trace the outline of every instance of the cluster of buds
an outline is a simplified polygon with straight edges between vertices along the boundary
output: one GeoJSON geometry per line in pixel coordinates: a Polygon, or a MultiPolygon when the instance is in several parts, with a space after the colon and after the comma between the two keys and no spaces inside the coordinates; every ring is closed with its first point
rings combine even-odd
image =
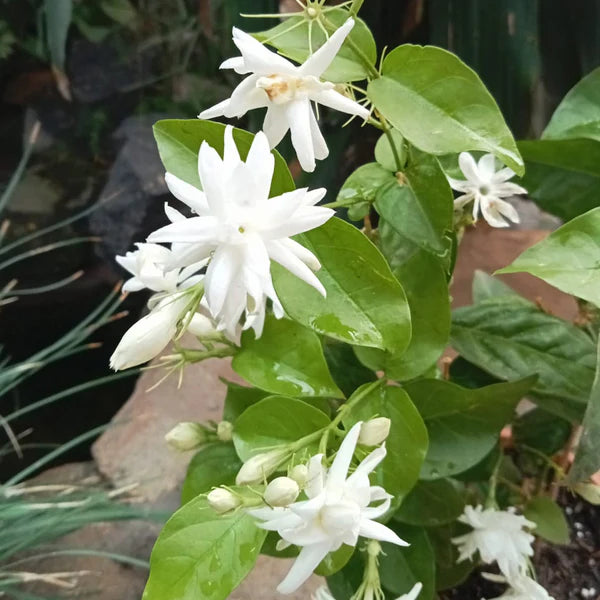
{"type": "Polygon", "coordinates": [[[165,440],[172,449],[181,452],[186,452],[198,449],[207,443],[216,441],[227,442],[232,440],[233,425],[227,421],[222,421],[216,425],[193,422],[183,422],[179,423],[166,434],[165,440]]]}

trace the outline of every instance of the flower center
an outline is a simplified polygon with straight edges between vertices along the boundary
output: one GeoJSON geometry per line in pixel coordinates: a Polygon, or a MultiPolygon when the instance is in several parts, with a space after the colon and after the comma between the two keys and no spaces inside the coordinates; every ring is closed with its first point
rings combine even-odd
{"type": "Polygon", "coordinates": [[[246,230],[245,229],[243,226],[239,226],[238,228],[238,232],[242,234],[245,233],[246,230]]]}
{"type": "Polygon", "coordinates": [[[257,82],[257,87],[264,89],[270,100],[276,104],[283,104],[289,102],[294,99],[298,87],[300,82],[299,78],[283,75],[276,74],[265,77],[261,77],[257,82]]]}
{"type": "Polygon", "coordinates": [[[484,186],[480,186],[479,191],[481,195],[488,195],[490,192],[490,187],[486,185],[482,185],[484,186]]]}

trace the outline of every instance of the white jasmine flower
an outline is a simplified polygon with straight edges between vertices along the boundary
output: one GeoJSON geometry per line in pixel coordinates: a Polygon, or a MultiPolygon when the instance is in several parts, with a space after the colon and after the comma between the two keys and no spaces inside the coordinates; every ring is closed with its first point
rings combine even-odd
{"type": "Polygon", "coordinates": [[[202,276],[191,277],[206,265],[206,261],[197,262],[188,265],[183,269],[169,267],[175,259],[172,251],[162,245],[147,243],[138,243],[136,251],[127,252],[125,256],[117,256],[116,260],[119,264],[133,275],[122,287],[123,291],[133,292],[147,289],[157,292],[175,292],[178,288],[183,289],[198,282],[202,276]]]}
{"type": "Polygon", "coordinates": [[[248,459],[242,466],[236,477],[236,485],[251,485],[261,483],[272,474],[285,462],[290,458],[290,451],[286,448],[277,448],[255,455],[248,459]]]}
{"type": "Polygon", "coordinates": [[[315,206],[326,193],[326,189],[310,190],[303,188],[272,198],[268,198],[274,169],[274,159],[264,133],[257,134],[250,149],[246,162],[242,162],[232,136],[232,127],[228,126],[225,132],[224,159],[205,142],[201,145],[198,162],[202,191],[167,173],[167,179],[170,189],[177,198],[194,207],[198,216],[187,218],[174,217],[173,222],[149,235],[150,242],[173,242],[174,265],[210,259],[205,278],[205,295],[203,300],[220,329],[234,339],[240,318],[245,311],[245,329],[253,327],[258,338],[262,333],[267,299],[272,300],[275,317],[280,318],[285,314],[273,287],[269,263],[274,260],[325,295],[325,289],[312,270],[320,269],[320,263],[312,253],[289,237],[323,225],[334,213],[331,209],[315,206]]]}
{"type": "Polygon", "coordinates": [[[508,579],[504,577],[485,573],[482,575],[489,580],[501,583],[508,583],[510,587],[504,594],[491,600],[554,600],[543,587],[531,578],[523,574],[519,574],[508,579]]]}
{"type": "Polygon", "coordinates": [[[458,180],[448,177],[451,186],[454,190],[464,193],[453,201],[455,208],[460,208],[473,201],[473,217],[476,221],[480,209],[486,221],[493,227],[508,227],[507,219],[515,223],[519,223],[520,219],[516,209],[508,202],[501,198],[527,193],[526,189],[509,181],[515,174],[510,168],[506,167],[498,171],[495,170],[495,157],[491,154],[487,154],[481,157],[478,164],[469,152],[462,152],[459,156],[459,165],[467,180],[458,180]]]}
{"type": "Polygon", "coordinates": [[[337,550],[344,544],[356,546],[359,536],[405,546],[409,545],[389,528],[373,520],[380,517],[389,509],[391,497],[382,487],[370,485],[369,475],[385,457],[386,451],[384,445],[370,453],[348,477],[348,472],[354,454],[362,423],[358,422],[352,428],[343,441],[329,470],[322,465],[322,454],[314,456],[310,459],[308,482],[305,491],[308,500],[297,502],[285,508],[264,508],[254,509],[248,512],[260,521],[259,527],[272,531],[277,531],[287,545],[294,544],[301,547],[299,555],[288,574],[278,587],[278,591],[286,594],[295,591],[310,575],[327,554],[337,550]],[[380,501],[377,506],[370,507],[370,503],[380,501]]]}
{"type": "Polygon", "coordinates": [[[491,508],[483,510],[481,506],[474,507],[466,506],[464,512],[459,521],[471,526],[474,530],[467,534],[457,537],[452,540],[458,547],[459,553],[459,562],[469,559],[478,551],[483,563],[489,564],[495,561],[504,575],[510,579],[526,569],[528,560],[533,554],[532,544],[534,537],[524,528],[533,528],[537,525],[522,516],[515,514],[514,507],[506,511],[496,510],[491,508]]]}
{"type": "Polygon", "coordinates": [[[300,164],[305,171],[312,172],[315,168],[315,159],[325,159],[329,152],[310,103],[315,102],[346,113],[367,119],[370,113],[366,108],[336,90],[334,83],[321,81],[321,76],[330,65],[354,25],[354,19],[348,19],[326,42],[301,65],[297,66],[276,53],[269,50],[254,38],[239,29],[233,28],[233,40],[243,56],[226,60],[220,67],[224,69],[232,69],[243,75],[250,74],[237,87],[230,98],[200,113],[199,118],[210,119],[218,116],[241,117],[249,110],[268,107],[263,127],[272,149],[278,144],[289,130],[300,164]]]}
{"type": "Polygon", "coordinates": [[[418,597],[423,587],[422,583],[418,582],[413,587],[407,594],[404,594],[395,600],[416,600],[418,597]]]}
{"type": "Polygon", "coordinates": [[[125,333],[110,359],[110,367],[116,371],[126,369],[143,363],[153,359],[168,345],[177,332],[177,325],[182,317],[189,302],[189,296],[184,293],[176,293],[163,298],[152,309],[150,313],[139,320],[125,333]]]}

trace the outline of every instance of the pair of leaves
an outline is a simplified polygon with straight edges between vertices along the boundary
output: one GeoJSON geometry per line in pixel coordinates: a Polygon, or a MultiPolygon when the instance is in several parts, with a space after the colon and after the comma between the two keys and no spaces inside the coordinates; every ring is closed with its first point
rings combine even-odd
{"type": "Polygon", "coordinates": [[[429,434],[429,449],[421,471],[421,479],[431,480],[451,476],[465,471],[482,460],[496,445],[501,429],[511,421],[516,405],[535,383],[535,376],[509,383],[494,384],[480,389],[466,389],[447,381],[422,379],[405,384],[404,387],[424,420],[429,434]]]}
{"type": "Polygon", "coordinates": [[[383,63],[383,76],[370,82],[368,88],[368,96],[376,108],[405,138],[419,149],[432,154],[445,154],[471,150],[479,150],[495,154],[517,173],[522,174],[524,170],[523,163],[517,147],[496,103],[477,75],[456,56],[442,49],[430,46],[424,47],[407,44],[397,48],[388,54],[383,63]]]}
{"type": "Polygon", "coordinates": [[[457,309],[453,312],[451,339],[452,346],[470,362],[502,380],[512,380],[537,373],[539,379],[532,390],[537,393],[536,401],[541,407],[569,420],[580,420],[587,403],[595,372],[596,350],[594,343],[584,332],[568,322],[543,312],[531,303],[514,294],[487,299],[474,305],[457,309]]]}

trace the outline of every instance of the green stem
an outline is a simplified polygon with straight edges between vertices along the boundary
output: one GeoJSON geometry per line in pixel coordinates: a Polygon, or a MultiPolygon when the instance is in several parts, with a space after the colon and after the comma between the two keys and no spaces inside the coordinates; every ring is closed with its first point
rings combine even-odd
{"type": "Polygon", "coordinates": [[[393,137],[392,132],[387,122],[383,116],[379,116],[381,125],[390,145],[394,159],[396,165],[397,171],[401,171],[403,166],[401,161],[399,152],[396,146],[395,141],[393,137]]]}
{"type": "Polygon", "coordinates": [[[490,485],[486,502],[486,508],[497,508],[496,494],[499,472],[502,462],[503,458],[503,454],[501,451],[496,463],[489,481],[490,485]]]}
{"type": "Polygon", "coordinates": [[[349,10],[350,14],[355,17],[357,16],[364,2],[364,0],[353,0],[352,4],[349,10]]]}
{"type": "Polygon", "coordinates": [[[232,347],[230,346],[224,348],[219,348],[208,351],[189,349],[180,349],[179,352],[184,359],[186,363],[196,363],[211,358],[222,358],[231,356],[235,353],[232,347]]]}
{"type": "Polygon", "coordinates": [[[377,389],[384,386],[387,382],[386,378],[381,378],[365,387],[361,392],[351,397],[349,401],[340,407],[336,416],[328,427],[330,429],[335,429],[349,411],[367,396],[377,389]]]}

